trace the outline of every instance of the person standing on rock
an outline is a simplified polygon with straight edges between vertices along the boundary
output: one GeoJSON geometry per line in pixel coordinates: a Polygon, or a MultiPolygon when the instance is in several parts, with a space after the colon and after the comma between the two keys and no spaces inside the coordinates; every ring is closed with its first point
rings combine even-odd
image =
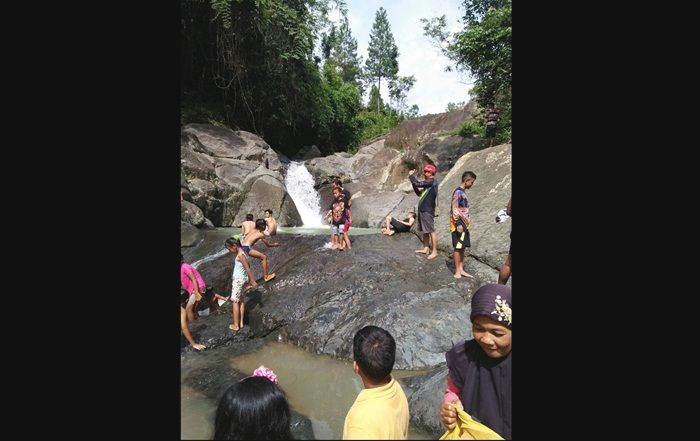
{"type": "Polygon", "coordinates": [[[241,238],[241,247],[246,255],[254,257],[261,260],[263,272],[263,278],[265,282],[269,281],[275,277],[275,273],[268,274],[268,267],[266,255],[256,250],[252,249],[253,245],[260,239],[267,247],[278,247],[280,243],[271,243],[266,240],[263,232],[267,225],[264,219],[257,219],[255,223],[255,229],[245,236],[241,238]]]}
{"type": "Polygon", "coordinates": [[[434,259],[437,255],[437,236],[434,226],[434,220],[436,203],[438,191],[438,182],[435,176],[437,169],[435,165],[431,164],[426,164],[423,169],[425,180],[418,180],[414,175],[415,169],[409,170],[409,178],[415,192],[419,197],[418,210],[418,229],[423,235],[423,248],[415,251],[417,253],[428,254],[430,250],[429,245],[432,240],[432,252],[428,255],[428,259],[434,259]]]}
{"type": "Polygon", "coordinates": [[[343,196],[343,200],[345,204],[345,216],[346,218],[345,227],[346,234],[349,230],[351,222],[351,214],[352,196],[351,192],[343,188],[342,181],[338,178],[334,178],[332,181],[333,188],[339,188],[343,196]]]}
{"type": "Polygon", "coordinates": [[[510,286],[495,284],[488,284],[479,288],[472,297],[470,319],[472,323],[472,340],[458,342],[446,355],[448,371],[447,384],[440,412],[440,420],[448,430],[452,430],[458,422],[455,408],[461,408],[475,419],[493,430],[505,439],[512,439],[512,295],[510,286]]]}
{"type": "Polygon", "coordinates": [[[469,215],[469,206],[465,189],[470,189],[475,182],[476,176],[472,171],[465,171],[461,177],[461,184],[453,191],[451,206],[450,229],[454,251],[453,253],[455,268],[454,278],[469,277],[473,277],[464,270],[463,265],[465,248],[470,247],[470,240],[469,229],[471,226],[471,219],[469,215]]]}
{"type": "Polygon", "coordinates": [[[497,124],[500,118],[500,111],[496,105],[492,104],[486,113],[486,137],[487,141],[486,148],[490,147],[493,145],[496,134],[497,124]]]}
{"type": "Polygon", "coordinates": [[[406,440],[408,434],[409,410],[406,397],[401,387],[391,375],[395,361],[396,345],[394,338],[388,331],[376,326],[366,326],[356,333],[353,340],[353,371],[361,377],[363,388],[347,414],[344,422],[343,439],[406,440]]]}
{"type": "Polygon", "coordinates": [[[235,255],[232,279],[231,301],[233,302],[232,310],[233,322],[228,328],[235,332],[244,327],[244,316],[245,308],[244,285],[247,280],[251,288],[256,288],[257,284],[254,277],[246,256],[242,249],[240,241],[231,238],[227,238],[224,244],[226,249],[235,255]]]}

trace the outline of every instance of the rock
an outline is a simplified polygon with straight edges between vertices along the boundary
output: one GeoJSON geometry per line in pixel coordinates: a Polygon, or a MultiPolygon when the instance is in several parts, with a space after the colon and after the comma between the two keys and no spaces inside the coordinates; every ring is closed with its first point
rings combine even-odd
{"type": "Polygon", "coordinates": [[[265,156],[265,151],[271,147],[258,136],[248,132],[241,131],[235,132],[231,129],[205,124],[188,124],[183,129],[184,136],[188,135],[196,139],[204,153],[214,157],[225,158],[251,160],[258,162],[264,161],[265,156]]]}
{"type": "Polygon", "coordinates": [[[359,227],[380,228],[387,215],[393,214],[397,212],[396,207],[407,197],[403,194],[398,192],[392,192],[384,191],[374,193],[369,196],[365,196],[361,193],[353,193],[352,200],[352,224],[359,227]]]}
{"type": "Polygon", "coordinates": [[[401,380],[405,386],[410,412],[410,424],[422,429],[429,433],[433,433],[434,439],[438,439],[446,430],[440,421],[439,412],[443,399],[447,381],[448,370],[446,365],[442,365],[425,375],[406,378],[401,380]]]}
{"type": "Polygon", "coordinates": [[[191,247],[197,245],[201,239],[201,235],[200,230],[195,227],[187,222],[181,221],[181,247],[191,247]]]}
{"type": "Polygon", "coordinates": [[[322,153],[316,145],[312,145],[310,146],[306,146],[301,148],[297,154],[297,157],[303,160],[307,160],[318,157],[322,157],[322,153]]]}
{"type": "Polygon", "coordinates": [[[273,210],[273,213],[280,213],[276,217],[280,226],[292,226],[301,225],[302,223],[299,213],[290,197],[289,197],[283,184],[275,178],[267,174],[263,174],[257,178],[251,186],[246,198],[241,205],[233,221],[233,225],[240,225],[245,219],[246,213],[253,213],[256,219],[261,218],[265,209],[269,208],[273,210]]]}
{"type": "Polygon", "coordinates": [[[181,219],[195,226],[201,226],[204,221],[204,216],[200,208],[192,203],[185,201],[181,201],[181,219]]]}
{"type": "MultiPolygon", "coordinates": [[[[468,299],[479,285],[478,281],[471,279],[454,280],[443,256],[431,261],[415,255],[414,250],[421,244],[413,234],[399,234],[391,237],[352,236],[353,249],[343,251],[324,249],[328,237],[292,235],[276,235],[281,247],[267,249],[260,243],[255,247],[267,255],[270,272],[275,272],[278,277],[267,283],[259,282],[260,287],[250,294],[246,306],[252,331],[261,335],[286,326],[289,340],[308,351],[349,359],[354,333],[364,325],[373,324],[387,329],[397,340],[396,369],[422,369],[444,363],[444,354],[455,342],[471,337],[468,299]]],[[[231,256],[223,256],[201,265],[199,269],[205,280],[217,289],[231,285],[231,256]]],[[[251,267],[257,279],[262,276],[259,260],[251,258],[251,267]]]]}

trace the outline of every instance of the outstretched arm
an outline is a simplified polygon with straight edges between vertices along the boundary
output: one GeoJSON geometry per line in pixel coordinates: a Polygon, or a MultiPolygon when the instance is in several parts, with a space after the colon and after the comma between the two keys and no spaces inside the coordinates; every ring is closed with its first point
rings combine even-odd
{"type": "Polygon", "coordinates": [[[278,247],[279,245],[279,243],[272,243],[268,242],[265,238],[261,238],[262,242],[269,248],[270,247],[278,247]]]}

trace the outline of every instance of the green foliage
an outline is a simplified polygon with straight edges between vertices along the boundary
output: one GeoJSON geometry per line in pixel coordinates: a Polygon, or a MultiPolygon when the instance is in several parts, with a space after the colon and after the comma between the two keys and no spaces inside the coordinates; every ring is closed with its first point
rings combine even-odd
{"type": "Polygon", "coordinates": [[[183,0],[181,4],[182,123],[196,122],[216,124],[249,131],[260,135],[276,150],[287,155],[295,154],[300,145],[316,144],[326,153],[353,148],[360,142],[362,126],[358,116],[361,106],[360,94],[353,84],[359,84],[359,61],[356,57],[356,41],[351,37],[347,18],[335,32],[335,42],[326,41],[333,64],[319,66],[313,55],[314,45],[322,30],[328,27],[327,13],[336,6],[345,17],[348,11],[344,0],[183,0]]]}
{"type": "Polygon", "coordinates": [[[465,9],[463,20],[465,27],[462,31],[450,35],[446,30],[445,16],[428,20],[422,18],[424,34],[430,38],[438,48],[455,63],[458,70],[469,72],[475,81],[471,94],[482,108],[495,102],[501,110],[501,118],[497,127],[497,140],[505,138],[510,139],[511,128],[512,44],[512,0],[465,0],[463,4],[465,9]]]}
{"type": "Polygon", "coordinates": [[[486,15],[487,11],[491,8],[497,9],[505,7],[510,7],[512,3],[512,0],[464,0],[463,5],[465,9],[465,13],[463,17],[463,22],[468,26],[472,24],[477,23],[486,15]]]}
{"type": "Polygon", "coordinates": [[[358,118],[361,125],[361,141],[365,141],[390,132],[395,127],[399,125],[404,119],[400,114],[390,109],[385,108],[385,112],[380,112],[365,110],[360,112],[358,118]]]}
{"type": "Polygon", "coordinates": [[[406,119],[415,119],[419,117],[419,108],[420,107],[415,104],[414,103],[404,115],[406,119]]]}
{"type": "Polygon", "coordinates": [[[455,35],[455,41],[450,47],[454,53],[458,68],[463,67],[469,70],[479,86],[480,90],[479,99],[480,104],[484,105],[495,100],[498,94],[503,94],[510,90],[512,82],[512,29],[511,6],[498,9],[489,9],[481,22],[475,23],[470,26],[463,32],[455,35]]]}
{"type": "Polygon", "coordinates": [[[469,120],[462,124],[457,133],[460,136],[467,138],[471,138],[475,136],[483,137],[485,134],[485,129],[484,125],[479,122],[475,120],[469,120]]]}
{"type": "MultiPolygon", "coordinates": [[[[373,82],[375,79],[377,83],[377,89],[381,91],[381,78],[394,78],[398,72],[398,57],[399,53],[389,24],[386,12],[383,7],[380,7],[376,14],[368,45],[368,58],[365,63],[365,76],[367,80],[373,82]]],[[[377,107],[377,111],[380,112],[380,107],[377,107]]]]}
{"type": "Polygon", "coordinates": [[[218,19],[221,21],[223,28],[227,30],[231,28],[232,22],[231,0],[210,0],[211,7],[215,12],[214,20],[218,19]]]}
{"type": "Polygon", "coordinates": [[[416,80],[414,75],[409,76],[404,76],[398,77],[396,76],[390,79],[389,84],[389,95],[396,109],[401,112],[405,110],[406,107],[405,102],[408,92],[413,86],[416,80]]]}
{"type": "Polygon", "coordinates": [[[446,107],[446,112],[452,112],[452,111],[461,109],[467,104],[463,101],[458,103],[448,102],[448,103],[446,107]]]}

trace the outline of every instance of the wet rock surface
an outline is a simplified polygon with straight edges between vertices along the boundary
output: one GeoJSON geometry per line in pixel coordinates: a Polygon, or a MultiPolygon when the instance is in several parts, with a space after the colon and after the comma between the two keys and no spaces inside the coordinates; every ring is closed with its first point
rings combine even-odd
{"type": "MultiPolygon", "coordinates": [[[[246,302],[247,327],[234,335],[228,328],[231,318],[230,303],[202,320],[203,326],[196,322],[192,327],[204,344],[216,346],[265,335],[284,326],[289,340],[310,352],[328,354],[339,358],[350,359],[353,338],[356,331],[369,324],[386,328],[397,341],[396,369],[420,369],[432,367],[444,362],[444,353],[456,342],[470,337],[469,309],[468,300],[481,282],[471,278],[454,279],[450,260],[443,254],[431,261],[413,252],[421,246],[415,235],[405,233],[387,237],[380,235],[352,236],[353,248],[342,251],[325,248],[329,236],[279,235],[273,238],[281,244],[277,249],[258,244],[254,247],[267,255],[270,272],[276,273],[276,278],[263,284],[260,262],[254,258],[249,259],[253,270],[260,287],[248,291],[246,302]]],[[[208,285],[224,296],[229,296],[233,255],[229,253],[202,263],[199,269],[208,285]]]]}

